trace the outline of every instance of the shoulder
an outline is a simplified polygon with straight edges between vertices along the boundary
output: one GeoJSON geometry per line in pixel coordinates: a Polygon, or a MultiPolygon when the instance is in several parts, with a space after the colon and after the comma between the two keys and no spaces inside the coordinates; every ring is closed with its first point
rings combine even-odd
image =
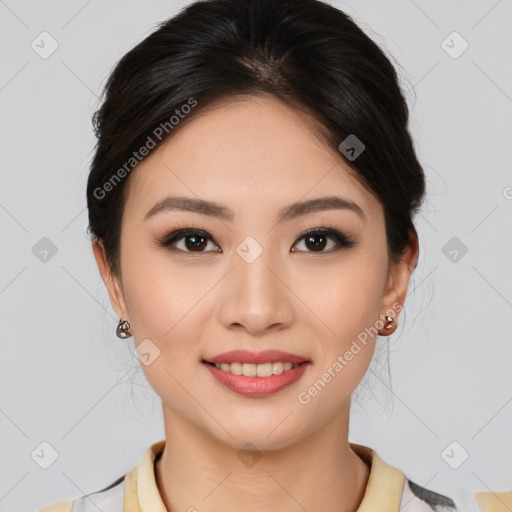
{"type": "Polygon", "coordinates": [[[512,491],[504,491],[498,492],[485,491],[481,492],[475,492],[474,495],[480,508],[484,512],[510,512],[512,509],[512,491]]]}
{"type": "Polygon", "coordinates": [[[125,508],[131,510],[139,510],[139,476],[147,495],[149,491],[149,501],[153,502],[159,499],[158,490],[154,481],[154,459],[163,449],[165,445],[165,439],[153,443],[148,447],[137,465],[106,487],[98,491],[75,498],[62,500],[51,503],[40,509],[36,512],[124,512],[125,508]]]}
{"type": "Polygon", "coordinates": [[[472,492],[465,488],[458,485],[453,485],[449,486],[449,492],[441,494],[420,485],[405,476],[403,491],[400,504],[400,510],[405,510],[408,512],[510,512],[512,509],[512,492],[472,492]]]}
{"type": "Polygon", "coordinates": [[[124,504],[125,485],[126,475],[123,475],[107,487],[98,491],[73,499],[66,499],[57,501],[49,504],[36,512],[97,512],[99,509],[103,512],[123,512],[124,504]]]}
{"type": "Polygon", "coordinates": [[[64,499],[66,500],[61,500],[54,502],[51,504],[46,506],[37,512],[71,512],[73,507],[73,499],[64,499]]]}
{"type": "Polygon", "coordinates": [[[452,497],[431,490],[418,484],[406,477],[405,476],[403,490],[400,505],[400,510],[405,509],[409,512],[458,512],[463,509],[458,508],[456,503],[452,497]]]}

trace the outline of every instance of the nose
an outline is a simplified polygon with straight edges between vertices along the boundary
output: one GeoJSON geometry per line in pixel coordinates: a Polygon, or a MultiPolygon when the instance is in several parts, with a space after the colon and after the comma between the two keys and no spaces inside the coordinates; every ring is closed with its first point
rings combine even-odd
{"type": "Polygon", "coordinates": [[[237,252],[233,256],[233,264],[231,270],[225,278],[224,289],[218,311],[221,321],[227,329],[236,329],[245,331],[253,336],[260,336],[272,331],[280,330],[290,326],[294,317],[294,311],[292,301],[294,296],[287,284],[287,278],[285,269],[270,252],[264,250],[254,261],[244,259],[237,252]]]}

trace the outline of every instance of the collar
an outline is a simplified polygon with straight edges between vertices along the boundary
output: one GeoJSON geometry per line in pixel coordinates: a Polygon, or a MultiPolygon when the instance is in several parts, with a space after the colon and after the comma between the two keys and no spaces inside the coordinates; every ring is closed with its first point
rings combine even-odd
{"type": "MultiPolygon", "coordinates": [[[[370,466],[370,474],[365,493],[357,512],[398,512],[404,485],[404,474],[398,469],[388,464],[372,449],[366,446],[353,443],[349,443],[350,448],[365,462],[370,466]]],[[[166,439],[151,444],[138,464],[126,474],[125,481],[124,512],[168,512],[161,498],[156,482],[154,468],[155,458],[165,448],[166,439]]]]}

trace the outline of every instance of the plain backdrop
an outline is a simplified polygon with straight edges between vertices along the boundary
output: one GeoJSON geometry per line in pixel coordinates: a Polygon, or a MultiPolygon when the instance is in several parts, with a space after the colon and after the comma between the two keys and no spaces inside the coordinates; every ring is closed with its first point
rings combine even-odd
{"type": "MultiPolygon", "coordinates": [[[[31,511],[55,500],[75,497],[104,488],[137,464],[149,444],[165,437],[159,399],[146,382],[133,352],[133,339],[122,341],[114,336],[117,319],[99,275],[87,236],[86,181],[95,140],[91,122],[102,86],[117,60],[155,28],[189,2],[167,1],[52,1],[0,0],[0,170],[0,270],[0,512],[31,511]],[[40,52],[52,50],[52,44],[59,47],[44,59],[40,52]]],[[[368,392],[360,396],[351,416],[350,441],[370,446],[417,483],[445,493],[455,484],[473,491],[512,490],[512,332],[512,158],[511,154],[512,82],[512,0],[447,1],[406,0],[386,1],[357,0],[330,3],[345,11],[395,59],[411,111],[411,128],[420,160],[426,172],[428,200],[415,220],[420,239],[420,258],[395,334],[378,342],[384,351],[376,357],[368,392]],[[387,344],[391,379],[387,379],[387,344]]]]}

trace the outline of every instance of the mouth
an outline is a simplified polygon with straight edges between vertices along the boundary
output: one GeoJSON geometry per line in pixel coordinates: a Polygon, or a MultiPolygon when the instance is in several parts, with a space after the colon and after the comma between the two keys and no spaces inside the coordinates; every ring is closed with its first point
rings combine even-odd
{"type": "Polygon", "coordinates": [[[295,384],[305,373],[312,362],[308,360],[297,362],[277,360],[257,363],[250,363],[238,361],[220,362],[203,360],[201,362],[203,366],[219,384],[239,395],[252,398],[261,398],[271,396],[295,384]]]}
{"type": "Polygon", "coordinates": [[[215,356],[201,359],[201,362],[208,365],[213,366],[217,369],[236,376],[266,378],[292,371],[300,366],[312,363],[311,360],[303,356],[273,349],[264,350],[259,352],[238,349],[222,353],[215,356]]]}
{"type": "Polygon", "coordinates": [[[254,364],[256,363],[226,362],[218,363],[202,360],[201,362],[208,365],[213,366],[224,372],[239,376],[252,377],[259,377],[264,378],[288,372],[300,366],[311,363],[308,361],[303,361],[299,363],[293,363],[290,361],[277,361],[254,364]]]}

